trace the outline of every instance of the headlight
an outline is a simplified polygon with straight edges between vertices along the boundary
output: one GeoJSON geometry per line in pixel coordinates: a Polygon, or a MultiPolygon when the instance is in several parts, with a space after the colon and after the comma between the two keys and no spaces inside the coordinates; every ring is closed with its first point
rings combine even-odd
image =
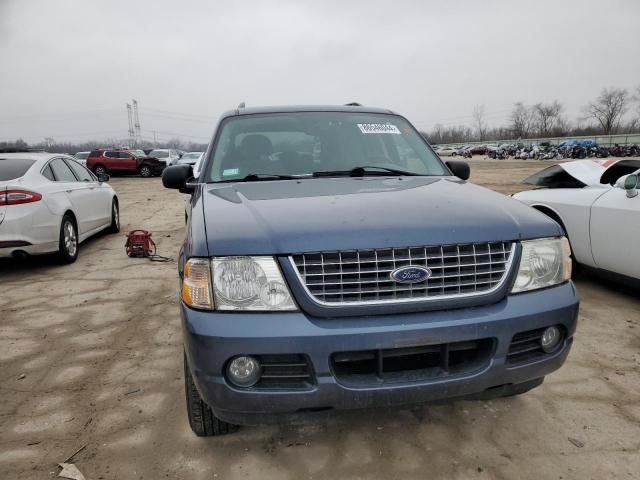
{"type": "Polygon", "coordinates": [[[216,310],[293,310],[297,309],[276,262],[273,257],[248,257],[214,257],[211,262],[212,266],[213,290],[216,310]]]}
{"type": "Polygon", "coordinates": [[[196,308],[205,309],[213,309],[211,294],[209,260],[201,258],[192,258],[187,261],[185,265],[183,282],[182,283],[182,299],[186,305],[196,308]]]}
{"type": "Polygon", "coordinates": [[[571,263],[569,243],[565,237],[522,241],[522,251],[518,273],[511,293],[515,293],[552,286],[571,279],[571,263]]]}

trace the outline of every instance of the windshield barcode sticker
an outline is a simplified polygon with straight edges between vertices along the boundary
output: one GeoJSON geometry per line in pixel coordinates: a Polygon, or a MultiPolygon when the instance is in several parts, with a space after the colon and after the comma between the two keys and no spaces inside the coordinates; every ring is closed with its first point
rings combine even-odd
{"type": "Polygon", "coordinates": [[[367,134],[401,134],[400,130],[394,125],[388,124],[357,124],[362,133],[367,134]]]}
{"type": "Polygon", "coordinates": [[[230,169],[225,169],[222,174],[223,176],[236,175],[239,173],[239,169],[237,168],[234,168],[230,169]]]}

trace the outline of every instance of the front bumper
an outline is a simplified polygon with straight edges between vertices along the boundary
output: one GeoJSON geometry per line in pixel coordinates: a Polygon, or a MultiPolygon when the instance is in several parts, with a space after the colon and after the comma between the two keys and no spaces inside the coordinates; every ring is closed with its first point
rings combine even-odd
{"type": "Polygon", "coordinates": [[[203,399],[220,419],[239,424],[251,424],[269,422],[281,415],[317,410],[380,407],[421,403],[473,395],[508,384],[520,384],[541,378],[559,368],[567,357],[577,323],[578,300],[573,283],[569,282],[553,288],[509,296],[497,303],[480,307],[416,313],[327,319],[311,317],[302,312],[284,313],[226,313],[197,311],[181,305],[186,356],[196,385],[203,399]],[[348,386],[337,380],[332,371],[330,357],[336,352],[419,346],[484,339],[493,338],[496,344],[491,358],[483,368],[470,373],[426,380],[358,387],[348,386]],[[224,379],[224,367],[230,358],[242,354],[304,354],[310,359],[315,375],[315,385],[305,390],[277,390],[241,389],[233,387],[224,379]],[[516,333],[561,324],[567,335],[561,347],[554,353],[524,364],[507,365],[506,358],[512,338],[516,333]]]}

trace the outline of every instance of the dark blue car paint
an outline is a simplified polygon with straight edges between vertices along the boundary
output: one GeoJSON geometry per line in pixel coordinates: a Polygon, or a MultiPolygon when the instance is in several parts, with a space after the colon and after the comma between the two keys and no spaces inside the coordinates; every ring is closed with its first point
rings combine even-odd
{"type": "MultiPolygon", "coordinates": [[[[181,304],[185,351],[198,391],[220,419],[239,424],[259,423],[301,410],[333,408],[342,409],[409,404],[464,396],[505,384],[519,384],[543,377],[561,366],[569,351],[577,322],[578,300],[573,283],[510,296],[521,250],[517,243],[513,267],[501,289],[484,297],[393,305],[359,306],[335,308],[318,305],[306,295],[287,257],[292,253],[367,248],[405,247],[490,241],[514,241],[563,235],[559,226],[544,215],[512,199],[453,177],[391,177],[327,178],[224,184],[198,184],[192,196],[186,237],[179,258],[180,277],[187,258],[232,255],[275,255],[301,311],[284,313],[198,311],[181,304]],[[329,367],[329,355],[336,352],[424,345],[494,337],[497,341],[495,355],[484,369],[459,377],[371,388],[353,388],[338,384],[329,367]],[[222,375],[228,359],[238,354],[301,353],[310,357],[317,382],[312,389],[300,391],[263,391],[231,387],[222,375]],[[560,349],[542,360],[509,369],[504,358],[513,334],[550,325],[563,325],[568,335],[560,349]]],[[[389,111],[355,107],[284,107],[278,111],[356,111],[385,113],[389,111]]],[[[261,113],[260,108],[226,112],[221,121],[230,116],[261,113]]],[[[216,137],[207,150],[203,173],[209,170],[216,137]]]]}
{"type": "Polygon", "coordinates": [[[275,255],[318,251],[434,245],[491,241],[506,241],[558,236],[562,234],[558,225],[543,214],[515,200],[487,189],[450,177],[366,177],[362,178],[325,178],[226,184],[201,184],[202,193],[194,207],[208,212],[204,219],[209,236],[198,238],[199,247],[193,256],[220,255],[275,255]],[[199,244],[206,241],[207,247],[199,244]]]}
{"type": "Polygon", "coordinates": [[[570,281],[560,286],[533,292],[507,296],[497,303],[478,307],[419,313],[331,319],[313,317],[303,312],[258,314],[207,312],[197,311],[182,305],[183,330],[188,361],[199,392],[218,417],[233,423],[246,424],[268,422],[283,414],[294,413],[301,410],[326,408],[345,409],[398,405],[425,402],[468,395],[509,383],[517,384],[545,376],[561,366],[568,354],[576,324],[578,304],[574,285],[570,281]],[[476,339],[497,338],[497,349],[489,365],[484,369],[465,376],[368,388],[354,388],[338,384],[328,364],[333,352],[414,346],[476,339]],[[318,383],[312,388],[304,391],[271,391],[243,390],[232,387],[224,380],[223,371],[228,359],[239,354],[266,354],[271,353],[304,353],[311,359],[318,383]],[[512,368],[505,366],[505,356],[514,333],[551,325],[563,325],[569,334],[561,349],[544,360],[512,368]]]}

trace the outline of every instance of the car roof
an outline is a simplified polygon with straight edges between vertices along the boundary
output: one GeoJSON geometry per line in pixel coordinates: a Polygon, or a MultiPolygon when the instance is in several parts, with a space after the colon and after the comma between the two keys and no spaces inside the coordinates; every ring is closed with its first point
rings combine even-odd
{"type": "Polygon", "coordinates": [[[46,161],[54,157],[64,156],[69,157],[70,156],[66,154],[43,152],[21,152],[17,153],[0,153],[0,159],[23,159],[35,161],[46,161]]]}
{"type": "Polygon", "coordinates": [[[237,108],[226,112],[222,115],[223,118],[233,116],[258,114],[273,113],[319,112],[333,112],[356,113],[370,113],[397,114],[394,111],[387,109],[360,106],[344,105],[291,105],[289,106],[272,106],[250,107],[237,108]]]}

